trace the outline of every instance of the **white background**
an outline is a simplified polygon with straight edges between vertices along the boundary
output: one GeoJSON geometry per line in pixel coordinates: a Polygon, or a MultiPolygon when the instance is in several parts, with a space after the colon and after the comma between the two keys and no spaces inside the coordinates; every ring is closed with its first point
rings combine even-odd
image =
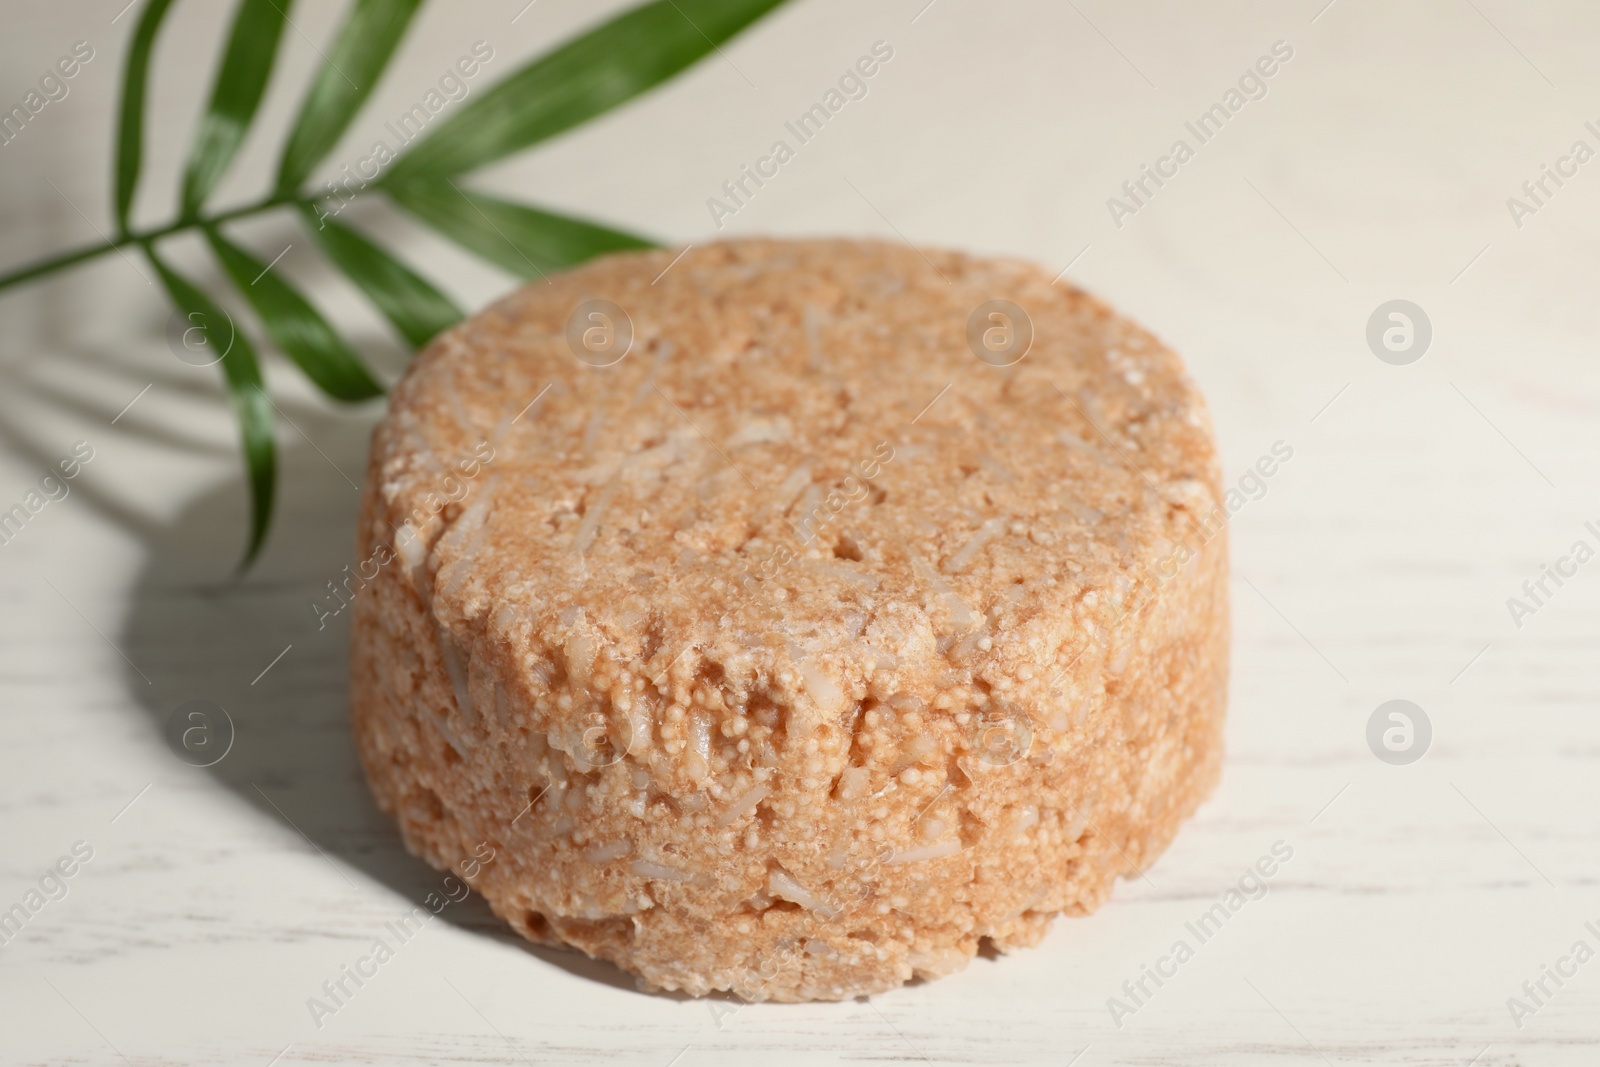
{"type": "MultiPolygon", "coordinates": [[[[162,337],[168,310],[143,261],[112,257],[0,298],[0,509],[11,507],[78,440],[96,450],[83,475],[0,552],[0,910],[81,839],[95,857],[0,955],[0,1062],[411,1062],[705,1064],[877,1061],[1068,1064],[1595,1063],[1600,1038],[1600,962],[1590,962],[1519,1030],[1505,1002],[1600,920],[1596,880],[1600,562],[1588,565],[1518,629],[1505,600],[1600,521],[1600,373],[1595,356],[1600,160],[1588,164],[1518,229],[1505,202],[1600,119],[1600,9],[1585,4],[1468,0],[1205,4],[798,0],[659,92],[472,179],[475,185],[684,244],[718,236],[704,202],[880,39],[895,58],[720,234],[867,234],[1032,258],[1102,295],[1183,352],[1210,401],[1233,480],[1281,439],[1295,454],[1232,523],[1236,652],[1223,784],[1158,863],[1091,918],[1059,920],[1042,947],[859,1003],[753,1006],[717,1021],[707,1003],[641,995],[612,967],[522,945],[475,899],[450,907],[319,1031],[304,1002],[441,878],[407,854],[366,795],[345,723],[343,625],[318,633],[306,602],[350,559],[356,489],[377,404],[335,411],[273,357],[284,464],[279,518],[263,562],[241,582],[231,578],[246,514],[235,436],[214,372],[176,361],[162,337]],[[1114,227],[1105,202],[1280,39],[1295,57],[1141,212],[1114,227]],[[1106,1003],[1278,839],[1295,849],[1283,871],[1135,1015],[1114,1026],[1106,1003]],[[182,765],[159,732],[172,708],[195,697],[222,703],[239,726],[234,751],[209,772],[182,765]],[[1414,766],[1388,767],[1366,747],[1367,717],[1392,697],[1417,701],[1433,721],[1432,749],[1414,766]],[[1412,366],[1381,364],[1363,340],[1368,314],[1391,298],[1415,300],[1433,321],[1433,346],[1412,366]]],[[[110,231],[110,137],[123,51],[139,6],[9,0],[0,37],[0,102],[9,107],[78,39],[97,56],[0,158],[0,263],[17,264],[110,231]]],[[[618,6],[558,0],[471,2],[438,2],[423,11],[381,88],[332,160],[349,161],[479,38],[495,47],[490,80],[618,6]]],[[[177,4],[157,51],[141,221],[166,219],[228,15],[225,4],[177,4]]],[[[299,9],[254,136],[221,191],[221,203],[256,197],[343,5],[299,9]]],[[[322,264],[291,218],[267,216],[232,233],[310,288],[390,379],[405,358],[380,319],[322,264]]],[[[351,213],[474,308],[513,285],[377,204],[351,213]]],[[[190,238],[168,247],[216,293],[224,289],[190,238]]]]}

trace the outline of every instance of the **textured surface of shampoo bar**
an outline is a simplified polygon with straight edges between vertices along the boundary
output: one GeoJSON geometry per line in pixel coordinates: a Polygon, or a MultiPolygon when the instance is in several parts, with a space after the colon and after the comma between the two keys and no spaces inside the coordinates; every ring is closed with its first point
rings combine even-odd
{"type": "Polygon", "coordinates": [[[745,241],[609,257],[526,286],[433,341],[402,378],[374,441],[358,536],[370,587],[354,600],[353,731],[375,794],[415,852],[442,868],[493,852],[470,879],[496,912],[527,938],[613,960],[650,988],[781,1000],[842,999],[961,969],[985,941],[1003,951],[1037,942],[1055,914],[1084,915],[1106,900],[1114,881],[1151,863],[1219,775],[1228,655],[1225,532],[1215,448],[1204,404],[1177,357],[1149,334],[1032,265],[868,241],[745,241]]]}

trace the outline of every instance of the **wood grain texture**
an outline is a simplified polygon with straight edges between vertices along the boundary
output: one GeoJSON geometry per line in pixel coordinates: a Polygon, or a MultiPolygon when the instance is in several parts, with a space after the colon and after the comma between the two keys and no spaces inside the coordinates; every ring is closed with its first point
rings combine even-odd
{"type": "MultiPolygon", "coordinates": [[[[1223,785],[1158,863],[1090,918],[1058,922],[1042,946],[862,1003],[746,1006],[641,995],[614,968],[521,944],[471,897],[433,919],[318,1029],[305,1002],[441,881],[404,850],[365,792],[345,723],[345,620],[320,629],[308,602],[351,558],[356,494],[376,405],[333,411],[275,357],[267,375],[282,411],[283,509],[261,565],[241,582],[228,577],[243,535],[245,495],[217,377],[168,354],[159,293],[118,257],[0,299],[0,511],[19,501],[78,440],[96,451],[65,499],[48,503],[0,555],[0,912],[18,902],[81,840],[94,854],[0,951],[0,1062],[19,1063],[813,1064],[866,1061],[991,1064],[1590,1064],[1600,1055],[1600,962],[1588,961],[1518,1027],[1506,1003],[1598,926],[1600,562],[1584,566],[1517,628],[1504,602],[1600,521],[1600,373],[1594,361],[1593,249],[1600,246],[1600,177],[1585,166],[1517,228],[1505,201],[1586,133],[1600,15],[1579,3],[1221,5],[1190,13],[1139,5],[800,2],[728,51],[759,92],[718,57],[629,109],[493,173],[483,187],[687,243],[716,235],[704,201],[879,38],[897,58],[724,232],[868,232],[1038,259],[1070,274],[1183,352],[1211,403],[1233,482],[1281,440],[1295,452],[1231,521],[1235,655],[1223,785]],[[1296,57],[1120,230],[1104,203],[1280,38],[1296,57]],[[162,741],[167,716],[192,698],[223,705],[238,729],[233,749],[213,768],[184,766],[162,741]],[[1435,327],[1431,351],[1409,368],[1380,364],[1363,341],[1368,314],[1396,296],[1420,303],[1435,327]],[[1420,763],[1386,766],[1366,746],[1368,716],[1393,697],[1422,705],[1435,735],[1420,763]],[[1203,945],[1186,928],[1280,840],[1294,856],[1203,945]],[[1117,1026],[1106,1003],[1187,936],[1194,955],[1117,1026]]],[[[116,67],[133,14],[20,4],[0,42],[0,105],[16,101],[74,40],[91,40],[98,57],[0,155],[0,261],[16,264],[104,229],[116,67]]],[[[369,111],[330,159],[345,160],[479,37],[504,52],[506,69],[598,16],[592,5],[474,3],[427,7],[369,111]]],[[[167,210],[209,68],[226,10],[178,12],[159,55],[141,219],[167,210]]],[[[239,227],[232,237],[295,278],[390,379],[403,362],[381,319],[324,269],[287,217],[239,227]]],[[[319,56],[289,35],[262,121],[218,201],[253,194],[319,56]]],[[[379,210],[354,215],[476,308],[510,284],[379,210]]],[[[224,282],[196,244],[172,243],[172,258],[217,293],[224,282]]],[[[339,11],[306,7],[296,25],[320,44],[339,11]]]]}

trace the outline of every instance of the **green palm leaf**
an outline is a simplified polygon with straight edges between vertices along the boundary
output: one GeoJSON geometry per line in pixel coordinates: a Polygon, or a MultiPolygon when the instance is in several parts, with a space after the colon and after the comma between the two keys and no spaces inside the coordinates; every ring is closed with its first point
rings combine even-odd
{"type": "Polygon", "coordinates": [[[276,183],[280,192],[290,193],[298,188],[338,141],[376,85],[422,0],[357,0],[307,96],[284,150],[276,183]]]}
{"type": "Polygon", "coordinates": [[[458,174],[491,163],[599,115],[679,73],[784,0],[658,0],[632,10],[538,58],[461,107],[395,163],[382,182],[397,184],[458,174]]]}
{"type": "Polygon", "coordinates": [[[207,226],[205,232],[210,245],[237,288],[262,321],[273,340],[319,388],[332,397],[345,401],[357,401],[380,395],[383,390],[363,366],[359,357],[308,300],[269,266],[227,240],[216,227],[207,226]]]}
{"type": "MultiPolygon", "coordinates": [[[[235,159],[263,100],[293,0],[239,0],[185,171],[177,216],[161,225],[133,231],[129,219],[142,172],[145,109],[154,43],[173,0],[147,0],[128,47],[116,133],[112,197],[117,236],[0,273],[0,291],[124,248],[141,247],[155,266],[173,303],[207,335],[228,335],[222,368],[240,428],[251,496],[250,536],[243,567],[255,558],[266,534],[274,501],[276,464],[271,401],[265,390],[258,359],[248,339],[206,293],[158,259],[156,242],[198,228],[273,340],[323,392],[340,400],[360,400],[382,391],[350,345],[299,291],[219,231],[226,221],[287,207],[296,207],[323,253],[359,287],[409,344],[417,348],[463,317],[454,301],[392,254],[317,206],[320,196],[305,183],[347,131],[380,80],[423,0],[353,0],[286,138],[273,187],[253,203],[207,214],[204,205],[235,159]]],[[[698,61],[785,0],[653,0],[615,17],[517,69],[434,124],[375,181],[345,183],[341,201],[383,190],[404,210],[478,256],[525,277],[536,277],[604,253],[652,246],[649,240],[601,225],[459,188],[454,176],[513,154],[625,103],[698,61]]]]}
{"type": "Polygon", "coordinates": [[[150,56],[156,35],[172,0],[151,0],[141,15],[133,35],[126,64],[119,110],[115,175],[114,209],[119,234],[127,234],[131,207],[137,188],[142,162],[144,106],[150,56]]]}
{"type": "Polygon", "coordinates": [[[263,96],[292,0],[242,0],[235,14],[225,55],[216,75],[209,107],[193,146],[185,178],[181,206],[183,216],[195,216],[236,155],[263,96]]]}
{"type": "Polygon", "coordinates": [[[463,313],[452,300],[385,250],[356,231],[330,218],[320,218],[313,207],[306,205],[304,211],[306,224],[324,252],[367,296],[403,337],[415,348],[419,348],[440,332],[463,318],[463,313]]]}
{"type": "Polygon", "coordinates": [[[654,247],[651,241],[599,225],[460,189],[455,183],[446,178],[438,183],[401,185],[386,190],[397,203],[444,236],[521,277],[542,277],[546,271],[569,266],[606,252],[654,247]]]}
{"type": "Polygon", "coordinates": [[[275,494],[276,464],[272,403],[265,390],[256,354],[242,331],[237,330],[228,315],[201,290],[166,265],[149,244],[144,248],[175,305],[205,334],[208,343],[224,346],[220,363],[240,427],[241,438],[251,493],[250,535],[240,569],[248,566],[260,551],[269,524],[275,494]]]}

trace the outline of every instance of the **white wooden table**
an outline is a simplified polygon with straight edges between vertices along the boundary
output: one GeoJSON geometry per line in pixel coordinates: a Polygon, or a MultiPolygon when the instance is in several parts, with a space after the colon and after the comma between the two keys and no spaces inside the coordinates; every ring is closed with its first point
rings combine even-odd
{"type": "MultiPolygon", "coordinates": [[[[243,537],[244,498],[231,424],[214,376],[169,354],[162,296],[119,257],[0,299],[0,508],[10,508],[81,440],[95,456],[0,552],[0,909],[40,902],[0,953],[0,1061],[7,1063],[447,1063],[809,1064],[859,1060],[999,1064],[1589,1064],[1600,1061],[1600,962],[1561,962],[1579,939],[1600,951],[1600,773],[1600,561],[1582,566],[1517,626],[1505,602],[1600,523],[1600,365],[1596,361],[1600,162],[1588,162],[1517,226],[1505,202],[1600,120],[1600,10],[1573,3],[1212,3],[1200,11],[1151,4],[801,0],[660,93],[477,179],[485,186],[685,243],[718,234],[704,202],[879,39],[895,54],[856,100],[721,232],[868,233],[1033,257],[1107,297],[1184,351],[1211,402],[1234,481],[1280,440],[1294,453],[1232,521],[1236,650],[1223,785],[1159,862],[1091,918],[1059,922],[1042,947],[860,1003],[744,1007],[642,995],[612,967],[521,945],[474,897],[448,908],[318,1029],[305,1002],[441,879],[406,853],[365,792],[345,723],[345,628],[317,629],[308,602],[347,560],[365,441],[378,406],[334,411],[277,362],[269,376],[282,411],[283,504],[266,557],[242,582],[229,574],[243,537]],[[1118,228],[1105,201],[1152,164],[1278,40],[1294,56],[1118,228]],[[161,736],[172,709],[197,698],[225,706],[238,730],[228,756],[208,770],[179,762],[161,736]],[[1422,360],[1402,367],[1379,361],[1363,336],[1372,310],[1397,297],[1424,308],[1434,336],[1422,360]],[[1368,748],[1368,717],[1389,699],[1415,701],[1433,726],[1425,758],[1395,767],[1368,748]],[[1294,855],[1203,945],[1187,928],[1280,840],[1294,855]],[[1183,938],[1195,952],[1112,1018],[1116,998],[1183,938]],[[28,897],[60,860],[64,897],[28,897]],[[1532,1001],[1545,966],[1574,972],[1532,1001]]],[[[0,18],[0,102],[8,106],[79,39],[97,50],[70,90],[0,154],[0,262],[19,263],[107,229],[110,123],[130,15],[117,0],[71,5],[15,0],[0,18]]],[[[432,5],[343,152],[357,149],[477,39],[493,43],[496,76],[615,5],[520,0],[432,5]]],[[[143,219],[165,215],[225,19],[224,5],[177,5],[160,51],[143,219]]],[[[267,218],[236,233],[316,291],[391,378],[403,356],[371,312],[324,270],[290,219],[267,218]]],[[[260,125],[223,196],[254,196],[337,12],[304,4],[260,125]]],[[[475,307],[512,284],[380,208],[352,209],[475,307]]],[[[193,243],[174,242],[173,255],[215,284],[193,243]]]]}

